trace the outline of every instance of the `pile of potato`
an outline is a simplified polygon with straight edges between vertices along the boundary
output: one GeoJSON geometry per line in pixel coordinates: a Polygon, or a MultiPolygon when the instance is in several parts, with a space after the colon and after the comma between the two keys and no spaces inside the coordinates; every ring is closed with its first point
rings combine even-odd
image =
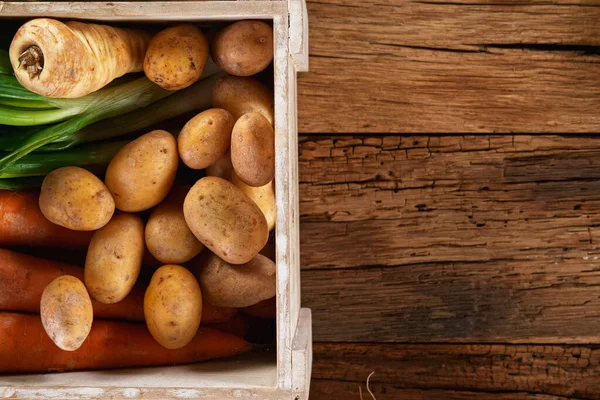
{"type": "MultiPolygon", "coordinates": [[[[155,339],[164,347],[173,349],[185,346],[195,335],[200,324],[203,303],[225,307],[246,308],[276,295],[276,269],[274,261],[263,254],[276,219],[274,186],[275,162],[273,92],[258,80],[250,76],[265,69],[273,59],[273,33],[270,25],[257,21],[242,21],[230,25],[220,31],[212,42],[212,57],[216,64],[230,74],[219,79],[213,89],[213,108],[201,112],[186,122],[177,137],[164,130],[154,130],[137,138],[121,149],[110,162],[103,180],[79,166],[59,168],[47,175],[42,185],[39,201],[40,209],[49,221],[70,229],[95,232],[88,249],[85,264],[84,283],[69,275],[58,278],[47,287],[42,298],[41,316],[45,329],[56,345],[65,350],[76,350],[84,341],[91,328],[93,316],[90,296],[101,303],[117,303],[128,295],[138,279],[147,252],[162,264],[154,273],[145,294],[144,311],[147,327],[155,339]],[[185,168],[205,171],[206,175],[191,185],[176,184],[178,172],[185,168]]],[[[194,67],[206,62],[205,55],[189,53],[196,47],[184,41],[176,45],[163,43],[174,30],[185,29],[196,35],[195,43],[207,43],[198,49],[200,53],[208,51],[208,44],[201,31],[191,25],[170,27],[155,36],[148,50],[157,49],[154,58],[147,56],[145,73],[164,87],[180,88],[200,76],[194,67]],[[174,72],[167,76],[153,76],[152,66],[158,62],[170,63],[174,72]]]]}

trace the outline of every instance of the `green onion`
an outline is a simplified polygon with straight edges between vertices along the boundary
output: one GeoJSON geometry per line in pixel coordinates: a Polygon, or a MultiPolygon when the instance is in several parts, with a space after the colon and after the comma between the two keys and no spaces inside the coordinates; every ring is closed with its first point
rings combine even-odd
{"type": "MultiPolygon", "coordinates": [[[[19,159],[43,146],[72,134],[95,122],[127,113],[136,109],[141,108],[172,94],[173,92],[162,89],[144,76],[133,81],[125,83],[116,87],[106,88],[77,100],[85,99],[90,96],[92,97],[83,108],[81,113],[65,121],[47,127],[25,138],[16,150],[0,159],[0,172],[2,172],[19,159]]],[[[80,104],[87,103],[83,100],[80,104]]],[[[0,123],[5,123],[1,118],[0,123]]]]}
{"type": "Polygon", "coordinates": [[[120,136],[150,127],[155,124],[193,111],[197,111],[209,108],[212,103],[211,89],[214,83],[221,74],[216,74],[203,79],[191,86],[146,107],[110,119],[106,119],[88,126],[70,135],[65,136],[39,150],[46,151],[56,151],[66,149],[82,143],[103,140],[120,136]]]}
{"type": "Polygon", "coordinates": [[[54,109],[54,107],[47,102],[43,101],[30,100],[26,100],[0,97],[0,105],[11,106],[11,107],[36,110],[39,109],[54,109]]]}
{"type": "Polygon", "coordinates": [[[44,176],[55,169],[68,166],[77,166],[93,170],[99,167],[106,167],[110,161],[118,151],[126,145],[130,141],[115,141],[77,147],[66,151],[42,153],[33,153],[25,156],[8,167],[0,174],[0,182],[6,178],[19,178],[35,176],[44,176]]]}
{"type": "Polygon", "coordinates": [[[0,190],[17,190],[38,189],[40,188],[44,177],[27,177],[25,178],[0,179],[0,190]]]}
{"type": "Polygon", "coordinates": [[[80,113],[79,109],[75,108],[31,110],[22,108],[9,107],[5,106],[0,106],[0,120],[4,125],[21,126],[32,126],[43,125],[63,121],[80,113]]]}

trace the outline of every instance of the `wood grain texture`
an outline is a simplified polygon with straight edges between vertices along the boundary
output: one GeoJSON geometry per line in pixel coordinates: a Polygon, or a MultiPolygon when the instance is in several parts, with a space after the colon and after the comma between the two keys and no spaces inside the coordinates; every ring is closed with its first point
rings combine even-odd
{"type": "Polygon", "coordinates": [[[351,0],[307,0],[310,23],[310,72],[299,76],[298,88],[299,130],[304,133],[389,132],[430,133],[434,132],[481,133],[508,132],[594,132],[600,130],[600,75],[597,70],[600,59],[600,8],[596,1],[514,1],[484,2],[477,0],[446,1],[402,0],[375,1],[351,0]]]}
{"type": "Polygon", "coordinates": [[[362,385],[363,394],[367,394],[365,382],[368,375],[374,371],[370,387],[378,399],[473,399],[478,398],[501,399],[556,399],[561,398],[600,399],[600,350],[598,346],[530,345],[495,345],[391,344],[345,344],[321,343],[314,346],[315,361],[313,365],[313,375],[317,377],[313,382],[312,390],[317,399],[326,398],[326,393],[332,390],[345,391],[348,395],[334,398],[358,398],[358,386],[362,385]]]}
{"type": "MultiPolygon", "coordinates": [[[[386,385],[370,385],[370,387],[376,397],[376,400],[483,400],[585,400],[582,398],[546,395],[540,394],[533,394],[525,392],[475,392],[454,390],[450,389],[446,390],[432,389],[423,390],[419,389],[401,389],[392,384],[386,385]]],[[[358,387],[361,385],[357,382],[352,382],[323,380],[313,378],[310,397],[311,400],[352,399],[360,400],[358,387]]],[[[364,400],[372,400],[373,398],[366,391],[365,385],[363,383],[362,390],[364,400]]]]}
{"type": "Polygon", "coordinates": [[[600,141],[594,138],[546,136],[447,136],[437,137],[329,137],[316,140],[304,137],[300,142],[301,241],[303,305],[312,309],[315,341],[456,342],[600,343],[600,252],[597,246],[600,230],[600,141]]]}

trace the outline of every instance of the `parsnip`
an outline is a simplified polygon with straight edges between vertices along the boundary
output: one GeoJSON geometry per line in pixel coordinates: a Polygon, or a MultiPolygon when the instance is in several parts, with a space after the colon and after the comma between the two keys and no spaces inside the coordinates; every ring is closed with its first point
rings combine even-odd
{"type": "Polygon", "coordinates": [[[31,91],[50,98],[78,98],[100,89],[115,79],[129,72],[139,72],[143,70],[144,56],[151,37],[150,33],[135,29],[123,29],[102,25],[72,21],[64,23],[51,18],[37,18],[29,21],[22,25],[14,36],[9,50],[10,60],[16,77],[23,86],[31,91]]]}

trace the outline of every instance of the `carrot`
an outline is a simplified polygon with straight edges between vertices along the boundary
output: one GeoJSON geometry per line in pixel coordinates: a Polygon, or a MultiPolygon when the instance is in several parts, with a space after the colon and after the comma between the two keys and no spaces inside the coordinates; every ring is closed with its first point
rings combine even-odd
{"type": "Polygon", "coordinates": [[[64,23],[51,18],[37,18],[24,23],[14,35],[9,51],[10,60],[16,77],[23,86],[33,92],[51,98],[78,98],[98,90],[117,78],[127,73],[143,71],[145,53],[151,37],[151,33],[136,29],[125,29],[102,25],[72,21],[64,23]]]}
{"type": "MultiPolygon", "coordinates": [[[[39,313],[41,296],[45,287],[58,276],[69,274],[83,281],[83,267],[76,266],[38,258],[4,249],[0,249],[0,310],[39,313]]],[[[146,286],[145,282],[138,280],[130,294],[120,302],[112,304],[104,304],[92,299],[95,318],[116,319],[130,321],[144,321],[143,303],[146,286]]],[[[202,323],[214,323],[226,321],[231,318],[237,313],[237,309],[216,307],[205,304],[203,306],[202,323]]]]}
{"type": "Polygon", "coordinates": [[[19,192],[0,190],[0,246],[29,246],[54,247],[76,249],[86,248],[91,239],[93,232],[78,232],[54,224],[47,220],[40,210],[38,202],[39,193],[35,191],[27,192],[19,192]]]}
{"type": "Polygon", "coordinates": [[[248,333],[250,329],[248,316],[247,317],[242,314],[237,314],[229,320],[217,323],[206,324],[206,326],[220,331],[229,333],[241,338],[245,338],[248,333]]]}
{"type": "Polygon", "coordinates": [[[272,296],[272,298],[262,301],[254,305],[240,309],[245,314],[256,317],[267,319],[276,319],[276,298],[272,296]]]}
{"type": "Polygon", "coordinates": [[[229,357],[251,350],[252,345],[242,339],[230,334],[201,326],[195,338],[187,345],[177,350],[168,350],[155,341],[144,325],[119,322],[98,320],[94,321],[89,335],[80,348],[72,352],[60,350],[45,333],[39,316],[23,314],[0,312],[0,373],[26,373],[56,371],[101,369],[127,367],[153,366],[179,364],[186,364],[213,359],[229,357]]]}

